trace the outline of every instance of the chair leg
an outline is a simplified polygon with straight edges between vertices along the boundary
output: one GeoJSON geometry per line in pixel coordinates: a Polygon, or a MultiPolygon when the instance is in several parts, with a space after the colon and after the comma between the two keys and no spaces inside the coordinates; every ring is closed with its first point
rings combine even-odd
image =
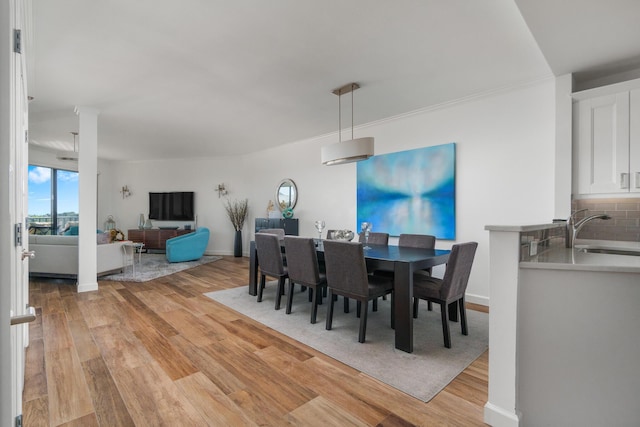
{"type": "Polygon", "coordinates": [[[346,297],[344,297],[344,313],[349,313],[350,309],[349,299],[346,297]]]}
{"type": "Polygon", "coordinates": [[[378,308],[378,298],[374,298],[373,301],[373,306],[372,311],[377,312],[378,308]]]}
{"type": "Polygon", "coordinates": [[[450,322],[451,321],[458,322],[458,306],[457,302],[453,302],[448,305],[449,315],[450,322]]]}
{"type": "Polygon", "coordinates": [[[448,313],[447,306],[448,305],[444,302],[440,304],[443,334],[444,338],[444,344],[446,348],[451,348],[451,340],[450,335],[448,313]]]}
{"type": "Polygon", "coordinates": [[[281,301],[282,294],[284,293],[285,277],[279,277],[278,282],[276,296],[275,306],[275,310],[279,310],[280,309],[281,301]]]}
{"type": "Polygon", "coordinates": [[[308,296],[308,301],[311,302],[312,302],[313,298],[313,288],[311,287],[309,287],[308,296]]]}
{"type": "Polygon", "coordinates": [[[263,292],[265,285],[265,275],[261,275],[260,279],[260,283],[258,287],[258,291],[257,302],[262,302],[263,292]]]}
{"type": "Polygon", "coordinates": [[[331,330],[332,326],[332,322],[334,305],[335,300],[334,302],[333,294],[331,289],[329,289],[328,292],[328,297],[329,305],[327,309],[326,326],[326,330],[331,330]]]}
{"type": "Polygon", "coordinates": [[[466,314],[466,310],[465,306],[464,297],[463,297],[458,301],[459,307],[459,311],[461,324],[462,334],[466,336],[468,333],[466,314]]]}
{"type": "Polygon", "coordinates": [[[357,305],[356,310],[357,318],[361,318],[361,313],[362,305],[361,301],[358,300],[356,303],[357,305]]]}
{"type": "Polygon", "coordinates": [[[391,307],[391,328],[394,329],[395,329],[395,310],[394,297],[394,293],[392,290],[390,299],[391,307]]]}
{"type": "MultiPolygon", "coordinates": [[[[413,318],[417,318],[418,316],[418,310],[419,302],[419,298],[415,297],[413,299],[413,318]]],[[[429,303],[430,305],[430,302],[429,303]]]]}
{"type": "Polygon", "coordinates": [[[286,314],[290,314],[292,309],[292,304],[294,288],[294,284],[290,279],[289,282],[287,298],[286,309],[286,314]]]}
{"type": "Polygon", "coordinates": [[[359,336],[359,340],[360,344],[365,342],[366,330],[367,317],[368,309],[368,301],[365,300],[362,304],[360,301],[358,301],[359,305],[363,305],[363,309],[361,313],[360,320],[359,336]]]}
{"type": "Polygon", "coordinates": [[[428,301],[428,311],[432,311],[433,307],[432,306],[432,302],[430,301],[428,301]]]}
{"type": "MultiPolygon", "coordinates": [[[[313,293],[312,307],[310,323],[315,324],[316,322],[318,305],[319,301],[322,297],[322,296],[318,294],[323,291],[320,289],[316,287],[313,293]]],[[[314,289],[313,288],[309,287],[310,291],[314,289]]]]}

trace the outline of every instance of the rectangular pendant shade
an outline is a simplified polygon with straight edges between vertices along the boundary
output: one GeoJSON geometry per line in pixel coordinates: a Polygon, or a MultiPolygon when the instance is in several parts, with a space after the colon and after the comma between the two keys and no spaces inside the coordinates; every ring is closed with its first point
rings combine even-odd
{"type": "Polygon", "coordinates": [[[374,137],[364,137],[351,140],[339,142],[334,144],[322,147],[321,152],[321,158],[322,164],[329,166],[354,162],[365,160],[374,155],[374,137]]]}

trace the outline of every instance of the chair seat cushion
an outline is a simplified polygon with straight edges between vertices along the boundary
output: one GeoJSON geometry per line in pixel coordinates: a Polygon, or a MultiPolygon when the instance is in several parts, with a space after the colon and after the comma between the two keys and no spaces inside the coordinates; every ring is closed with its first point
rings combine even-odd
{"type": "Polygon", "coordinates": [[[424,275],[414,275],[414,297],[426,299],[427,298],[440,299],[440,294],[442,283],[442,279],[437,278],[424,275]]]}
{"type": "Polygon", "coordinates": [[[369,275],[368,278],[368,282],[369,295],[371,298],[380,296],[385,295],[393,290],[393,279],[388,277],[381,276],[369,275]]]}

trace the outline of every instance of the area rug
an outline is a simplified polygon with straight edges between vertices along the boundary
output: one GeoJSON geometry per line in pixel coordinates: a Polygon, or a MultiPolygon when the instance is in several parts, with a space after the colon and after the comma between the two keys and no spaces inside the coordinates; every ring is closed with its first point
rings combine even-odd
{"type": "Polygon", "coordinates": [[[358,344],[358,329],[359,321],[355,313],[355,302],[351,301],[351,311],[347,315],[343,311],[342,297],[335,305],[332,331],[325,330],[326,302],[318,308],[317,324],[310,324],[310,308],[307,293],[295,292],[292,313],[286,316],[284,295],[282,301],[282,308],[278,311],[274,310],[275,282],[266,286],[261,304],[256,302],[256,297],[248,294],[248,286],[207,293],[205,295],[269,327],[425,402],[430,400],[488,348],[488,314],[467,309],[469,336],[461,335],[460,323],[450,322],[452,349],[444,348],[439,308],[435,306],[433,311],[428,311],[426,302],[421,301],[418,319],[414,320],[414,353],[408,353],[394,348],[394,331],[390,327],[390,300],[378,300],[378,312],[369,312],[367,327],[366,343],[358,344]]]}
{"type": "Polygon", "coordinates": [[[144,282],[168,275],[214,261],[221,259],[219,256],[204,256],[198,260],[185,262],[171,263],[168,262],[165,254],[147,254],[141,254],[140,263],[138,260],[138,254],[135,255],[135,274],[130,264],[126,266],[123,272],[100,277],[100,280],[144,282]]]}

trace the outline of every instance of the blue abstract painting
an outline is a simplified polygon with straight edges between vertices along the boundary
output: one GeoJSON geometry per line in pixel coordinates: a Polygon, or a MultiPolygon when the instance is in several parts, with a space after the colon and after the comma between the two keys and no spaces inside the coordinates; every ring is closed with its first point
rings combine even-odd
{"type": "Polygon", "coordinates": [[[402,233],[431,234],[442,240],[455,240],[456,231],[455,208],[455,143],[441,145],[375,156],[357,164],[357,231],[363,221],[372,223],[372,231],[385,232],[396,237],[402,233]]]}

